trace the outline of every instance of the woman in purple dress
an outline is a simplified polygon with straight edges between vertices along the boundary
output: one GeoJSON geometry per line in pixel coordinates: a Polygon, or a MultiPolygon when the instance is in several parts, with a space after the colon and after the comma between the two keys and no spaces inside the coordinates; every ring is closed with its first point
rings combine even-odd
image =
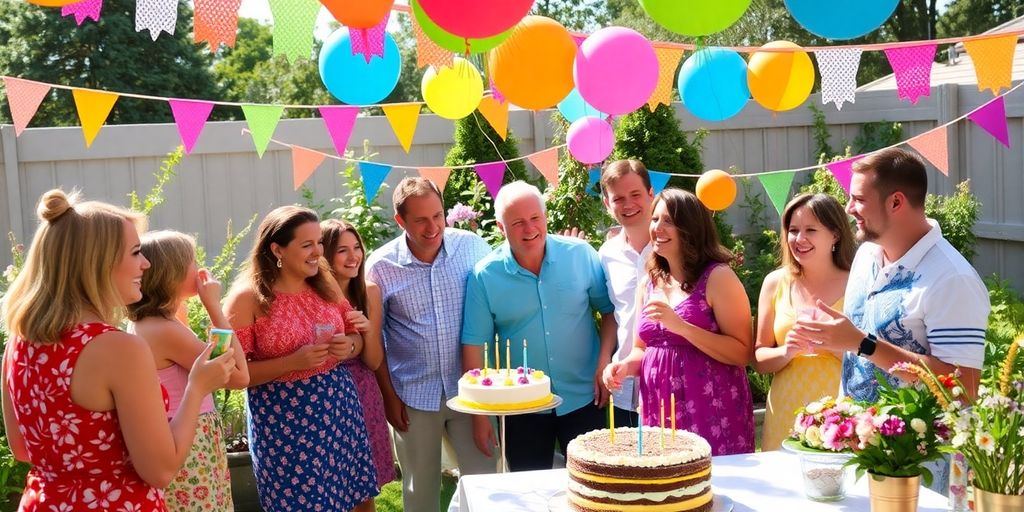
{"type": "Polygon", "coordinates": [[[728,265],[733,256],[719,241],[711,214],[691,192],[667,188],[655,198],[650,230],[653,249],[647,267],[647,279],[639,284],[638,299],[644,306],[639,313],[633,352],[626,359],[606,366],[603,383],[611,389],[617,389],[625,376],[640,375],[642,421],[645,426],[660,426],[663,403],[666,428],[671,425],[671,405],[674,397],[676,428],[688,430],[708,439],[714,455],[754,452],[754,428],[751,397],[745,369],[751,355],[752,339],[750,305],[742,284],[728,265]]]}

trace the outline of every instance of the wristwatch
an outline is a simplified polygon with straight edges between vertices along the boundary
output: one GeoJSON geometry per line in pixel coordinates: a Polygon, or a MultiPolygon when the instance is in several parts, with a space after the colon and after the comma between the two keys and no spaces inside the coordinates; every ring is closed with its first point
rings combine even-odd
{"type": "Polygon", "coordinates": [[[877,339],[875,335],[868,332],[865,337],[861,341],[857,353],[858,356],[870,356],[875,352],[877,344],[877,339]]]}

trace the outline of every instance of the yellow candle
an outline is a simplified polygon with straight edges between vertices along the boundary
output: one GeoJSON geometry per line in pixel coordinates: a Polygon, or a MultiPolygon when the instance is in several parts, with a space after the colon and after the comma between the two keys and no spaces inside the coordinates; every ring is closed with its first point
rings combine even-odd
{"type": "Polygon", "coordinates": [[[489,354],[489,347],[488,342],[485,341],[484,348],[484,363],[483,376],[487,376],[488,361],[489,357],[488,352],[489,354]]]}
{"type": "Polygon", "coordinates": [[[511,377],[511,372],[510,341],[507,337],[506,342],[506,356],[507,374],[511,377]]]}
{"type": "Polygon", "coordinates": [[[665,403],[663,397],[660,401],[660,424],[661,430],[660,437],[660,441],[662,449],[664,449],[664,444],[665,438],[664,434],[665,424],[665,403]]]}
{"type": "Polygon", "coordinates": [[[494,347],[495,347],[495,365],[496,373],[500,373],[500,343],[496,334],[496,339],[494,347]]]}
{"type": "Polygon", "coordinates": [[[670,394],[670,403],[671,425],[672,432],[671,435],[673,442],[675,438],[676,422],[676,414],[675,399],[674,394],[670,394]]]}
{"type": "Polygon", "coordinates": [[[611,444],[615,445],[615,436],[614,413],[614,398],[611,396],[609,396],[608,413],[608,417],[610,436],[610,440],[611,444]]]}

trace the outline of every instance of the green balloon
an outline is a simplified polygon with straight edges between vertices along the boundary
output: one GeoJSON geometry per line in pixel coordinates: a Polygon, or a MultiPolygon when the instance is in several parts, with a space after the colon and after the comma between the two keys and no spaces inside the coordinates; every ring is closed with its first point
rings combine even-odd
{"type": "MultiPolygon", "coordinates": [[[[410,0],[410,6],[416,21],[427,36],[441,47],[461,55],[466,53],[466,45],[467,39],[447,32],[435,24],[418,5],[415,0],[410,0]]],[[[470,54],[482,53],[497,46],[512,34],[513,28],[489,38],[477,39],[472,38],[468,39],[470,54]]]]}
{"type": "Polygon", "coordinates": [[[724,30],[736,22],[746,12],[752,0],[719,0],[711,3],[705,0],[639,0],[640,5],[653,20],[662,26],[676,33],[694,37],[708,35],[724,30]]]}

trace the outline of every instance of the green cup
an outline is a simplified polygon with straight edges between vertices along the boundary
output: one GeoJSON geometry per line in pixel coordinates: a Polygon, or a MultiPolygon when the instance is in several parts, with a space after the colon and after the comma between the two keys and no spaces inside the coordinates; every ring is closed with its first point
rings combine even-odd
{"type": "Polygon", "coordinates": [[[210,355],[210,359],[216,358],[224,353],[231,342],[231,339],[233,335],[233,330],[229,329],[221,329],[215,328],[210,330],[210,336],[209,334],[210,343],[214,343],[214,347],[210,355]]]}

